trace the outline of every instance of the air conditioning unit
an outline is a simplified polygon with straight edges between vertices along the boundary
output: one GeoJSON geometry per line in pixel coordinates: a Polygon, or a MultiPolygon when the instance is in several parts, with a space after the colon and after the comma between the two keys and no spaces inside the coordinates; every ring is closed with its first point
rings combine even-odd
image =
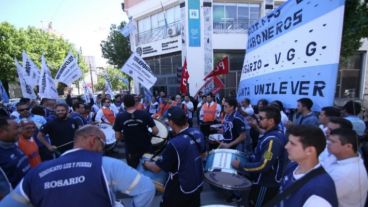
{"type": "Polygon", "coordinates": [[[168,28],[167,31],[168,36],[173,37],[179,35],[179,32],[177,28],[175,27],[177,26],[172,26],[168,28]]]}

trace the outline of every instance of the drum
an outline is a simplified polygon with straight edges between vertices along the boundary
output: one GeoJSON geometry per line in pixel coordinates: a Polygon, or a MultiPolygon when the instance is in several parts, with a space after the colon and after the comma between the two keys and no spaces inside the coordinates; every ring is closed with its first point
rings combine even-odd
{"type": "Polygon", "coordinates": [[[219,129],[223,128],[223,124],[213,124],[209,126],[211,127],[209,128],[214,129],[219,129]]]}
{"type": "Polygon", "coordinates": [[[215,142],[220,142],[224,140],[224,138],[222,134],[210,134],[209,136],[209,140],[215,142]]]}
{"type": "Polygon", "coordinates": [[[152,137],[151,140],[151,144],[153,145],[154,149],[154,151],[161,148],[166,142],[168,137],[168,133],[169,133],[168,129],[164,123],[158,120],[154,119],[155,124],[158,129],[158,134],[152,137]]]}
{"type": "Polygon", "coordinates": [[[245,154],[239,151],[230,149],[216,149],[209,152],[205,168],[205,172],[204,176],[206,181],[210,184],[220,188],[228,190],[248,190],[251,186],[251,182],[246,178],[238,174],[237,170],[231,166],[231,161],[236,159],[242,163],[246,163],[246,158],[245,154]]]}
{"type": "MultiPolygon", "coordinates": [[[[144,154],[137,168],[137,171],[150,178],[151,178],[154,183],[155,186],[157,191],[162,192],[164,192],[164,188],[166,181],[168,177],[168,174],[162,170],[158,173],[155,173],[145,169],[143,166],[144,161],[150,160],[153,155],[151,154],[146,154],[148,153],[144,154]]],[[[158,156],[154,158],[153,161],[157,161],[160,157],[158,156]]]]}
{"type": "Polygon", "coordinates": [[[108,151],[112,150],[114,147],[116,143],[115,131],[113,129],[111,125],[103,123],[102,123],[98,125],[99,127],[103,132],[105,134],[106,140],[105,150],[108,151]]]}

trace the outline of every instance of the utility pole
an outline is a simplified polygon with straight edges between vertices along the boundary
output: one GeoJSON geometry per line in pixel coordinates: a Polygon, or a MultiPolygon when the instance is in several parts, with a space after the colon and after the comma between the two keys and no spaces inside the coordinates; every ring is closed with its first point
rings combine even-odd
{"type": "Polygon", "coordinates": [[[92,70],[91,63],[89,63],[89,70],[90,74],[91,82],[92,93],[94,94],[94,85],[93,81],[92,70]]]}

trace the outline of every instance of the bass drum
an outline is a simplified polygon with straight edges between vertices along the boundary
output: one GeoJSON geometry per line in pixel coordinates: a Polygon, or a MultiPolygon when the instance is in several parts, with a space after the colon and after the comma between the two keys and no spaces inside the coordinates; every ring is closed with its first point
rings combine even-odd
{"type": "Polygon", "coordinates": [[[101,130],[102,130],[105,135],[106,139],[105,151],[110,151],[115,147],[116,141],[115,132],[112,127],[111,125],[103,123],[102,123],[98,125],[101,130]]]}
{"type": "Polygon", "coordinates": [[[248,179],[243,176],[238,174],[236,169],[231,166],[231,160],[239,160],[241,164],[246,162],[246,158],[245,154],[239,151],[230,149],[216,149],[209,152],[206,163],[204,176],[206,181],[210,184],[219,188],[227,190],[237,190],[241,191],[243,190],[247,190],[251,187],[251,183],[248,179]]]}
{"type": "MultiPolygon", "coordinates": [[[[169,133],[169,131],[165,124],[162,122],[156,119],[154,119],[155,124],[158,129],[158,134],[152,137],[151,139],[151,143],[153,147],[153,151],[155,152],[159,150],[166,144],[169,133]]],[[[150,130],[152,131],[151,128],[150,130]]]]}

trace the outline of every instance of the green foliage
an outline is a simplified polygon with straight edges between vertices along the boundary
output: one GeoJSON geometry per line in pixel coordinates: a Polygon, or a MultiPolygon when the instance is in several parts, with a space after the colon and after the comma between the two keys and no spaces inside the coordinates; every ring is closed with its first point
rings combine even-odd
{"type": "Polygon", "coordinates": [[[368,1],[366,0],[364,2],[359,0],[346,0],[345,6],[344,23],[343,29],[342,44],[341,53],[342,61],[345,61],[349,57],[356,53],[356,51],[360,48],[362,44],[361,39],[368,37],[368,1]]]}
{"type": "MultiPolygon", "coordinates": [[[[114,68],[107,68],[107,74],[111,82],[113,92],[114,91],[125,89],[128,89],[128,85],[127,85],[119,78],[127,78],[127,76],[122,72],[118,69],[114,68]]],[[[105,78],[102,76],[101,75],[98,79],[98,81],[95,87],[97,91],[104,91],[105,87],[105,78]]]]}
{"type": "MultiPolygon", "coordinates": [[[[0,24],[0,72],[0,80],[4,80],[13,81],[17,80],[16,70],[14,60],[16,57],[20,62],[22,59],[22,51],[24,50],[40,69],[41,65],[41,55],[44,54],[49,68],[54,77],[57,71],[62,64],[68,52],[71,51],[78,58],[78,53],[72,44],[65,40],[63,38],[34,27],[29,27],[25,29],[17,29],[12,25],[6,22],[4,22],[0,24]]],[[[84,72],[88,70],[87,66],[83,59],[79,58],[79,65],[84,72]]]]}
{"type": "Polygon", "coordinates": [[[112,65],[117,68],[121,68],[128,58],[130,57],[131,53],[130,44],[129,39],[124,37],[117,29],[120,29],[124,27],[126,23],[122,22],[117,28],[117,26],[113,24],[110,28],[110,32],[107,38],[107,40],[102,41],[100,45],[102,50],[102,53],[103,57],[107,59],[109,64],[112,65]]]}

